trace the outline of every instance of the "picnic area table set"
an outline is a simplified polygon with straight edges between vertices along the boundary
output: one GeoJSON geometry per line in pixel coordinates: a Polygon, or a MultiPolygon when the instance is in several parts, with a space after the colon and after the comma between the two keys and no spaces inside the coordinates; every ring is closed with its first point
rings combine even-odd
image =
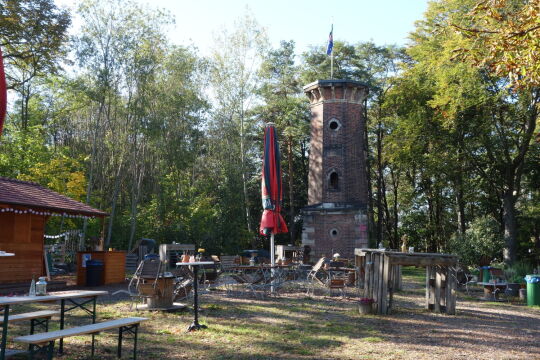
{"type": "MultiPolygon", "coordinates": [[[[153,254],[141,261],[128,286],[131,300],[140,300],[146,305],[145,310],[173,310],[170,306],[179,296],[178,289],[184,289],[183,299],[193,295],[193,319],[187,328],[188,332],[206,329],[208,325],[199,323],[200,296],[206,293],[212,282],[217,289],[226,290],[227,295],[241,296],[264,299],[271,296],[279,296],[289,284],[294,291],[306,291],[306,295],[313,296],[317,287],[332,298],[334,291],[339,290],[343,298],[352,292],[360,314],[390,314],[394,305],[394,294],[402,287],[402,266],[426,267],[425,290],[425,306],[432,311],[452,315],[456,314],[457,272],[457,257],[452,254],[404,252],[381,249],[356,248],[354,264],[345,259],[320,257],[314,265],[308,265],[301,262],[281,260],[274,265],[263,262],[257,263],[252,260],[247,264],[237,257],[213,256],[211,261],[192,256],[182,256],[181,261],[171,263],[169,267],[153,254]]],[[[121,356],[123,339],[129,335],[133,340],[133,359],[137,358],[137,337],[139,325],[149,319],[136,316],[98,322],[97,298],[109,295],[107,290],[70,290],[53,292],[40,296],[0,296],[2,335],[0,346],[0,360],[4,360],[15,354],[28,353],[31,359],[41,352],[50,360],[55,356],[55,342],[59,342],[56,354],[62,355],[64,351],[64,338],[83,335],[91,335],[91,356],[95,351],[95,335],[103,331],[118,329],[117,356],[121,356]],[[14,337],[13,342],[28,345],[28,351],[7,349],[10,323],[30,321],[30,334],[14,337]],[[67,328],[70,313],[80,309],[88,319],[88,324],[67,328]],[[42,309],[26,313],[13,313],[13,307],[27,304],[50,304],[51,309],[42,309]],[[49,332],[49,324],[53,317],[59,317],[59,330],[49,332]]],[[[488,296],[496,296],[507,284],[501,269],[489,268],[489,280],[474,283],[489,290],[488,296]]],[[[540,277],[530,274],[531,292],[540,298],[540,277]]]]}
{"type": "Polygon", "coordinates": [[[0,304],[3,308],[2,333],[2,339],[0,347],[0,360],[22,351],[6,349],[9,323],[14,321],[31,320],[31,334],[26,336],[18,336],[14,341],[28,344],[31,359],[38,351],[46,351],[48,359],[53,359],[54,340],[59,340],[58,354],[63,354],[63,341],[64,337],[86,334],[92,334],[91,352],[93,357],[95,345],[95,334],[101,331],[115,328],[119,329],[119,339],[118,354],[121,354],[121,340],[124,333],[134,333],[134,360],[136,356],[137,330],[139,324],[148,319],[144,318],[127,318],[108,321],[100,323],[96,323],[97,314],[96,297],[107,295],[108,291],[80,290],[69,290],[71,291],[52,292],[43,296],[8,296],[0,297],[0,304]],[[60,302],[60,309],[56,311],[40,311],[29,313],[10,315],[11,308],[17,305],[40,303],[49,303],[52,302],[60,302]],[[90,325],[65,329],[66,314],[77,309],[82,309],[92,320],[90,325]],[[60,330],[48,332],[48,320],[54,315],[60,315],[60,330]],[[44,325],[45,332],[40,334],[34,334],[35,325],[44,325]],[[35,324],[35,319],[43,319],[39,323],[35,324]]]}

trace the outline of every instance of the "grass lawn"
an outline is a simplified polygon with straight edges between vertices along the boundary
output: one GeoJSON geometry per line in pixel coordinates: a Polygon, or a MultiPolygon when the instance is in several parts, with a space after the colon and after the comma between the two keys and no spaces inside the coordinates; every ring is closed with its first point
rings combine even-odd
{"type": "MultiPolygon", "coordinates": [[[[407,268],[403,270],[405,290],[395,295],[396,307],[391,316],[361,315],[357,312],[353,291],[348,298],[330,297],[322,294],[311,298],[300,292],[287,293],[280,297],[263,300],[229,297],[222,292],[211,292],[201,297],[201,323],[208,325],[208,329],[187,334],[186,329],[193,319],[191,311],[172,313],[144,312],[129,312],[129,302],[109,300],[99,306],[99,320],[131,316],[147,316],[151,320],[141,325],[138,359],[398,359],[540,359],[540,310],[510,303],[489,303],[471,299],[458,299],[457,316],[448,316],[429,312],[423,308],[423,283],[424,269],[407,268]]],[[[66,339],[64,360],[87,359],[90,352],[90,335],[66,339]]],[[[106,332],[97,336],[97,359],[115,359],[117,333],[106,332]]],[[[86,323],[83,312],[72,312],[68,317],[70,325],[86,323]]],[[[130,358],[132,346],[131,339],[124,342],[124,358],[130,358]]],[[[28,330],[17,324],[9,336],[28,330]]],[[[31,309],[45,308],[42,304],[31,309]]],[[[54,321],[53,328],[59,323],[54,321]]]]}

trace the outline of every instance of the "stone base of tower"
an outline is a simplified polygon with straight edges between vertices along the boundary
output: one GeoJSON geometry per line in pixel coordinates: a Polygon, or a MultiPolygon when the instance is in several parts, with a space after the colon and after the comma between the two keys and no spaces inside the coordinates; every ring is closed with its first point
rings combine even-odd
{"type": "Polygon", "coordinates": [[[311,249],[310,255],[313,262],[322,256],[331,258],[334,253],[339,253],[341,257],[352,259],[354,256],[354,248],[368,247],[367,217],[365,207],[357,204],[347,204],[324,203],[308,206],[302,209],[303,220],[302,245],[307,246],[311,249]]]}

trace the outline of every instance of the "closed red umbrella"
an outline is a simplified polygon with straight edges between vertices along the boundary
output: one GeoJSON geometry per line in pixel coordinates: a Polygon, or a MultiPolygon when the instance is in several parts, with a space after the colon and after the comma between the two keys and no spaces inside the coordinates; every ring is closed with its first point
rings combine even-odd
{"type": "Polygon", "coordinates": [[[0,136],[2,133],[2,131],[6,113],[7,105],[7,89],[4,70],[3,59],[1,49],[0,50],[0,136]]]}
{"type": "Polygon", "coordinates": [[[260,232],[262,235],[271,236],[271,242],[270,246],[271,252],[271,264],[275,266],[275,260],[274,235],[278,233],[284,233],[288,232],[286,224],[280,213],[282,200],[282,185],[280,161],[280,156],[275,127],[273,123],[268,123],[265,128],[264,143],[264,151],[261,183],[263,211],[260,227],[260,232]]]}

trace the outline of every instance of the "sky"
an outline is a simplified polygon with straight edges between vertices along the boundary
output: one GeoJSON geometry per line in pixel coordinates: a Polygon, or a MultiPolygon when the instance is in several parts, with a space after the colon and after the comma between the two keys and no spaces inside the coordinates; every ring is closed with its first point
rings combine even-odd
{"type": "MultiPolygon", "coordinates": [[[[277,46],[281,40],[295,40],[297,53],[301,53],[309,49],[310,45],[326,45],[331,24],[334,23],[334,41],[345,41],[351,43],[363,42],[371,40],[378,45],[394,44],[406,45],[408,33],[414,29],[414,22],[422,18],[427,6],[427,0],[249,0],[135,0],[152,8],[166,9],[175,17],[176,21],[168,33],[173,43],[180,45],[196,45],[203,54],[208,54],[213,42],[214,34],[224,28],[231,28],[235,20],[244,14],[247,7],[262,26],[266,28],[270,40],[273,46],[277,46]]],[[[57,4],[74,9],[79,1],[73,0],[55,0],[57,4]]],[[[80,21],[75,18],[74,24],[75,28],[80,21]]]]}

